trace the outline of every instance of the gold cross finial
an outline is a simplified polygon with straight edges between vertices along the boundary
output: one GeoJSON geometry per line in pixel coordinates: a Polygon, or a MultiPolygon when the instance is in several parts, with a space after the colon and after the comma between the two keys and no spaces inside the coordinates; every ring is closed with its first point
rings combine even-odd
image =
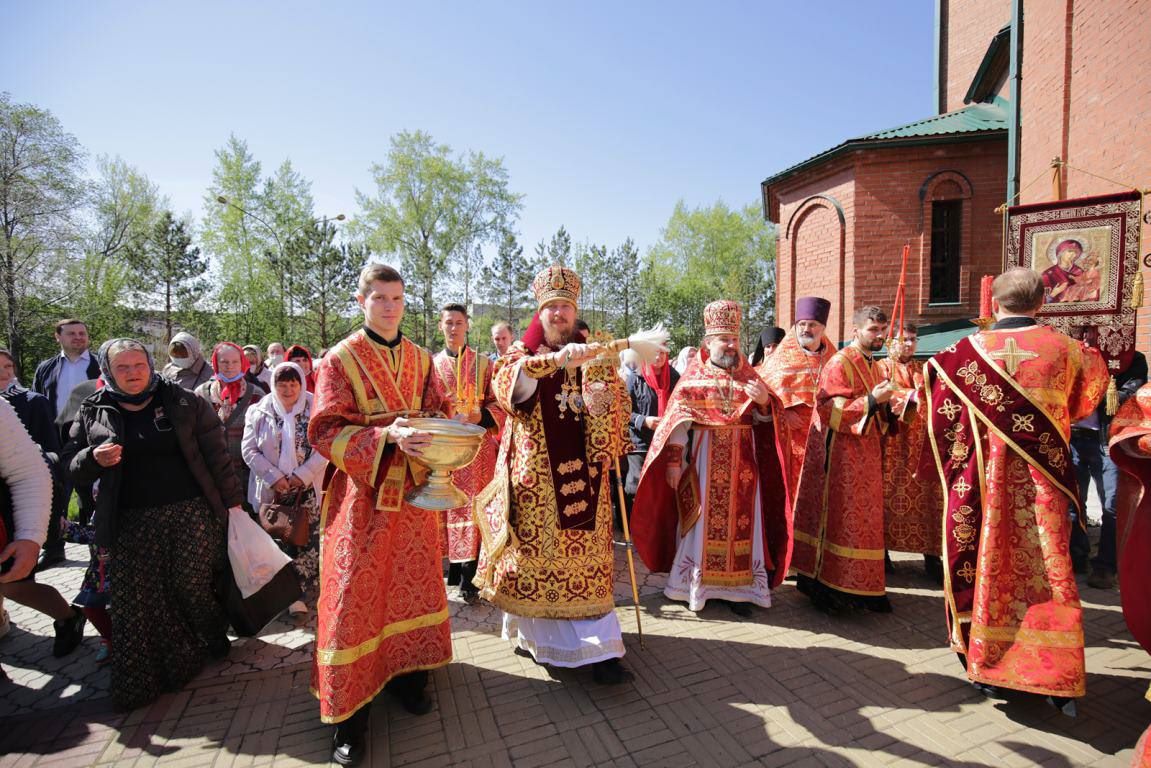
{"type": "Polygon", "coordinates": [[[1038,358],[1039,354],[1026,350],[1020,349],[1017,345],[1014,337],[1008,337],[1004,344],[1004,349],[998,352],[989,353],[990,357],[998,361],[1003,361],[1005,368],[1010,375],[1014,376],[1022,362],[1028,360],[1038,358]]]}

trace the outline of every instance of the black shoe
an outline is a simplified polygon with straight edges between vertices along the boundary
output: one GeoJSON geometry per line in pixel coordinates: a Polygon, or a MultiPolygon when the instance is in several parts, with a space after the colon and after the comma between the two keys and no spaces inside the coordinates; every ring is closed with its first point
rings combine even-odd
{"type": "Polygon", "coordinates": [[[1077,575],[1086,575],[1089,570],[1089,559],[1085,556],[1082,557],[1072,556],[1073,573],[1077,575]]]}
{"type": "Polygon", "coordinates": [[[425,715],[431,712],[434,707],[434,702],[423,689],[417,692],[407,693],[399,697],[402,707],[411,714],[419,716],[425,715]]]}
{"type": "Polygon", "coordinates": [[[474,605],[478,603],[480,599],[478,589],[465,589],[461,588],[459,591],[459,595],[465,604],[470,605],[474,605]]]}
{"type": "Polygon", "coordinates": [[[943,565],[940,557],[931,555],[924,555],[924,570],[927,577],[938,585],[942,585],[944,580],[943,565]]]}
{"type": "Polygon", "coordinates": [[[1091,588],[1109,590],[1114,589],[1116,581],[1114,572],[1098,566],[1093,568],[1087,580],[1087,585],[1091,588]]]}
{"type": "Polygon", "coordinates": [[[895,573],[895,568],[893,563],[888,552],[886,550],[884,553],[884,573],[889,575],[895,573]]]}
{"type": "Polygon", "coordinates": [[[750,604],[742,602],[733,602],[729,601],[728,605],[732,613],[738,617],[744,618],[752,616],[752,608],[750,604]]]}
{"type": "Polygon", "coordinates": [[[621,684],[632,679],[631,673],[623,667],[618,658],[613,658],[593,664],[593,679],[597,684],[606,685],[612,685],[621,684]]]}
{"type": "Polygon", "coordinates": [[[55,637],[53,649],[53,656],[58,658],[66,656],[75,650],[82,641],[86,618],[79,608],[72,606],[73,616],[67,619],[54,621],[55,637]]]}
{"type": "Polygon", "coordinates": [[[49,569],[64,563],[66,559],[64,548],[60,548],[44,549],[39,558],[37,566],[35,568],[35,572],[41,572],[49,569]]]}
{"type": "Polygon", "coordinates": [[[869,611],[879,613],[893,613],[893,608],[887,595],[879,597],[872,597],[866,598],[863,602],[865,608],[869,611]]]}
{"type": "Polygon", "coordinates": [[[226,658],[230,652],[231,641],[226,635],[222,635],[208,645],[208,652],[211,658],[215,660],[220,660],[226,658]]]}
{"type": "Polygon", "coordinates": [[[1050,696],[1046,697],[1047,702],[1053,706],[1066,716],[1073,718],[1077,718],[1077,713],[1076,700],[1072,698],[1068,698],[1050,696]]]}
{"type": "Polygon", "coordinates": [[[1006,697],[998,687],[978,682],[972,681],[972,686],[983,695],[987,698],[997,700],[1004,700],[1006,697]]]}
{"type": "Polygon", "coordinates": [[[366,706],[354,714],[351,718],[337,725],[333,737],[333,744],[332,761],[343,766],[352,766],[358,764],[363,758],[368,707],[366,706]]]}

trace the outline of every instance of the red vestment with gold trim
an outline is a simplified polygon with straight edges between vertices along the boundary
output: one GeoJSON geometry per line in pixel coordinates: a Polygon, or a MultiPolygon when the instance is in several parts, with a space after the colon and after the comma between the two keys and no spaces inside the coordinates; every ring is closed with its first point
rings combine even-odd
{"type": "Polygon", "coordinates": [[[582,619],[602,616],[614,610],[611,492],[609,470],[630,443],[626,432],[631,402],[611,362],[601,357],[572,372],[557,369],[550,354],[535,354],[518,341],[496,362],[491,385],[497,402],[507,415],[494,478],[476,500],[476,519],[483,540],[475,583],[484,598],[508,613],[522,617],[552,619],[582,619]],[[514,402],[514,389],[521,372],[537,382],[536,391],[522,403],[514,402]]]}
{"type": "Polygon", "coordinates": [[[891,410],[899,420],[895,428],[889,429],[883,440],[884,519],[886,548],[890,551],[910,552],[938,556],[941,550],[943,509],[938,480],[934,473],[918,473],[927,432],[927,424],[922,410],[926,395],[922,363],[911,361],[904,363],[887,358],[875,362],[878,379],[888,379],[896,389],[891,400],[891,410]]]}
{"type": "Polygon", "coordinates": [[[480,535],[473,518],[473,503],[475,496],[492,480],[499,445],[497,436],[504,419],[504,413],[497,406],[491,388],[491,361],[470,347],[465,347],[457,357],[442,351],[434,356],[433,363],[446,397],[445,411],[450,419],[461,412],[471,415],[484,408],[492,415],[495,425],[487,430],[475,459],[465,467],[452,472],[452,485],[468,496],[469,502],[462,506],[444,511],[441,522],[443,529],[442,545],[444,553],[452,564],[477,560],[480,546],[480,535]]]}
{"type": "Polygon", "coordinates": [[[338,344],[319,364],[315,402],[309,427],[309,441],[331,462],[326,478],[321,521],[321,561],[313,681],[323,722],[342,722],[371,700],[392,677],[448,664],[452,655],[448,610],[442,578],[441,557],[436,515],[405,503],[402,495],[425,474],[386,439],[386,429],[398,416],[440,412],[443,397],[427,351],[404,338],[394,350],[374,342],[361,330],[338,344]]]}
{"type": "Polygon", "coordinates": [[[798,573],[844,593],[874,598],[885,594],[884,559],[883,492],[881,433],[886,427],[888,408],[870,406],[868,395],[881,378],[875,373],[873,360],[854,343],[836,353],[823,368],[797,492],[792,566],[798,573]]]}
{"type": "Polygon", "coordinates": [[[1080,505],[1068,444],[1071,424],[1092,412],[1104,394],[1109,378],[1101,355],[1049,327],[1033,326],[979,332],[951,346],[930,361],[928,375],[930,442],[945,497],[944,584],[951,647],[966,656],[969,679],[985,684],[1065,698],[1085,695],[1085,676],[1082,613],[1069,551],[1069,504],[1080,505]]]}
{"type": "Polygon", "coordinates": [[[790,534],[793,526],[795,500],[804,458],[820,375],[823,368],[835,353],[833,345],[824,337],[817,352],[810,354],[803,349],[792,328],[772,353],[758,366],[757,371],[772,393],[772,422],[755,426],[756,434],[766,446],[773,436],[777,446],[775,457],[767,451],[761,453],[761,472],[765,478],[773,478],[782,473],[782,495],[767,501],[777,509],[782,506],[789,532],[787,555],[776,564],[786,573],[793,544],[790,534]]]}
{"type": "Polygon", "coordinates": [[[771,587],[781,582],[787,568],[775,567],[786,560],[789,531],[781,510],[769,520],[764,496],[780,497],[783,490],[778,476],[773,486],[760,476],[759,452],[775,452],[776,444],[762,445],[752,430],[754,403],[743,390],[745,385],[759,379],[754,369],[743,360],[735,370],[729,372],[698,358],[691,363],[673,391],[646,458],[635,499],[631,525],[637,551],[650,570],[665,573],[671,568],[679,542],[696,524],[704,525],[703,560],[698,564],[703,585],[744,586],[753,584],[753,543],[754,515],[760,515],[764,561],[759,568],[775,574],[771,587]],[[708,476],[695,485],[706,489],[701,498],[677,498],[677,490],[669,487],[665,478],[669,457],[669,439],[679,425],[685,425],[694,432],[693,447],[707,442],[707,456],[699,458],[694,447],[685,473],[694,473],[697,465],[705,468],[708,476]],[[761,508],[752,508],[758,492],[761,508]]]}

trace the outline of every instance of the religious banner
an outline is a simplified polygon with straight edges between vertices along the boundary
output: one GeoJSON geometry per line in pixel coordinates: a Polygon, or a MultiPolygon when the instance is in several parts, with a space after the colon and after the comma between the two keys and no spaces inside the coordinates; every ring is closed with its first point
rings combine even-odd
{"type": "Polygon", "coordinates": [[[1045,203],[1014,206],[1008,209],[1006,268],[1022,266],[1038,271],[1045,286],[1045,302],[1036,319],[1069,335],[1083,325],[1098,328],[1098,346],[1112,372],[1122,371],[1129,363],[1135,348],[1135,313],[1143,298],[1140,269],[1140,238],[1141,194],[1137,190],[1118,194],[1045,203]]]}

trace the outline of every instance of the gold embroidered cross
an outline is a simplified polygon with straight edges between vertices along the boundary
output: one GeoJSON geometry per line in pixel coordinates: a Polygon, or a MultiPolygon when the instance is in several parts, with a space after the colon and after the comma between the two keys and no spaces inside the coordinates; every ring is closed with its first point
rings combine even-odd
{"type": "Polygon", "coordinates": [[[1021,349],[1018,347],[1014,338],[1010,337],[1005,340],[1004,349],[998,352],[993,353],[989,353],[989,356],[998,361],[1003,361],[1005,368],[1010,375],[1014,376],[1022,362],[1039,357],[1037,353],[1021,349]]]}
{"type": "Polygon", "coordinates": [[[936,410],[938,412],[950,421],[954,420],[956,415],[962,410],[961,406],[955,403],[948,398],[944,400],[943,404],[936,410]]]}

